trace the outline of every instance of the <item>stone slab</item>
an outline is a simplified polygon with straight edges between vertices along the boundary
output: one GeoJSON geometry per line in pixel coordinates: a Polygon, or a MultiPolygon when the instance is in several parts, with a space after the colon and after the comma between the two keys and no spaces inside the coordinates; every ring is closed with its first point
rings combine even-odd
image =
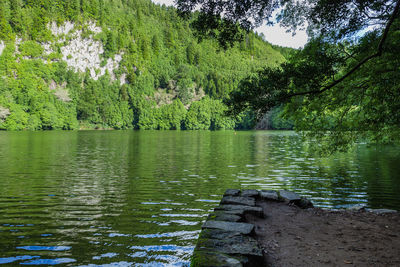
{"type": "Polygon", "coordinates": [[[242,205],[230,205],[226,204],[228,205],[221,205],[215,208],[215,211],[222,210],[229,214],[234,214],[239,216],[243,216],[246,214],[251,214],[260,217],[264,217],[263,210],[261,207],[254,207],[242,205]]]}
{"type": "Polygon", "coordinates": [[[397,213],[397,211],[396,210],[386,209],[368,209],[368,211],[376,214],[384,214],[393,213],[397,213]]]}
{"type": "Polygon", "coordinates": [[[347,208],[347,210],[356,211],[360,211],[365,210],[366,206],[365,204],[355,204],[357,205],[353,205],[347,208]]]}
{"type": "Polygon", "coordinates": [[[224,194],[224,196],[239,196],[240,194],[240,190],[234,189],[227,189],[224,194]]]}
{"type": "Polygon", "coordinates": [[[259,191],[257,190],[251,189],[247,189],[249,190],[243,190],[241,194],[242,197],[258,197],[259,195],[259,191]]]}
{"type": "Polygon", "coordinates": [[[280,197],[287,201],[291,202],[300,201],[301,199],[301,197],[297,194],[293,192],[285,190],[280,190],[279,193],[280,197]]]}
{"type": "Polygon", "coordinates": [[[241,235],[241,234],[237,232],[227,231],[219,229],[216,229],[211,228],[207,229],[203,229],[200,234],[199,237],[199,239],[226,239],[241,235]]]}
{"type": "Polygon", "coordinates": [[[207,220],[221,221],[238,222],[242,220],[242,217],[238,215],[230,213],[227,213],[223,211],[217,211],[213,213],[212,213],[209,215],[207,220]]]}
{"type": "MultiPolygon", "coordinates": [[[[301,197],[297,194],[289,191],[283,190],[278,192],[273,190],[247,190],[227,189],[220,203],[208,217],[207,221],[203,225],[197,244],[192,257],[191,266],[266,266],[263,257],[263,250],[259,247],[258,243],[252,235],[255,228],[253,224],[241,222],[246,220],[245,215],[249,213],[263,218],[264,214],[262,207],[255,206],[258,199],[278,201],[285,201],[303,208],[312,207],[311,201],[301,197]]],[[[386,213],[383,209],[381,213],[386,213]]]]}
{"type": "Polygon", "coordinates": [[[271,190],[263,190],[259,192],[259,196],[263,199],[270,200],[275,200],[275,201],[279,200],[279,197],[277,191],[271,190]]]}
{"type": "Polygon", "coordinates": [[[236,222],[216,221],[207,221],[203,224],[202,228],[218,229],[226,231],[236,232],[242,234],[247,235],[253,232],[254,230],[254,224],[236,222]]]}
{"type": "Polygon", "coordinates": [[[253,238],[249,236],[238,235],[236,236],[224,239],[206,239],[200,240],[198,244],[200,248],[204,247],[205,248],[213,248],[213,250],[222,253],[230,255],[238,255],[255,256],[262,257],[262,252],[258,245],[257,241],[253,238]]]}
{"type": "Polygon", "coordinates": [[[255,199],[253,198],[248,197],[230,196],[224,196],[221,201],[221,204],[229,204],[240,205],[255,206],[255,199]]]}

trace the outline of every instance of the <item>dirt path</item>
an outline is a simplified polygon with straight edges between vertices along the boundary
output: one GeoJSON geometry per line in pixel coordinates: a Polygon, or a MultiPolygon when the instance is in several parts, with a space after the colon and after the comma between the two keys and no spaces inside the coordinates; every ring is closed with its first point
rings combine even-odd
{"type": "Polygon", "coordinates": [[[265,260],[269,266],[400,266],[400,213],[379,215],[364,211],[357,212],[347,211],[327,211],[319,209],[310,209],[304,210],[294,206],[290,206],[284,203],[260,201],[257,205],[262,207],[266,216],[264,220],[251,215],[246,216],[247,221],[256,225],[256,239],[264,250],[265,260]]]}

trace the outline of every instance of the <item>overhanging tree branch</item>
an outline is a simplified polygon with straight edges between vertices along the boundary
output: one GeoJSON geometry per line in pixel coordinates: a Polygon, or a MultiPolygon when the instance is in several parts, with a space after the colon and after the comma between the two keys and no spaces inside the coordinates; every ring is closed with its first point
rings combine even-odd
{"type": "Polygon", "coordinates": [[[400,0],[398,0],[393,11],[389,20],[387,23],[381,39],[378,45],[377,50],[375,53],[367,57],[362,60],[348,72],[339,79],[334,81],[330,84],[326,86],[319,90],[313,90],[302,92],[295,93],[285,96],[282,100],[286,100],[296,96],[309,95],[319,94],[324,92],[332,88],[343,81],[350,76],[356,71],[363,65],[370,60],[377,57],[381,56],[383,52],[383,46],[387,38],[390,28],[399,12],[400,6],[400,0]]]}

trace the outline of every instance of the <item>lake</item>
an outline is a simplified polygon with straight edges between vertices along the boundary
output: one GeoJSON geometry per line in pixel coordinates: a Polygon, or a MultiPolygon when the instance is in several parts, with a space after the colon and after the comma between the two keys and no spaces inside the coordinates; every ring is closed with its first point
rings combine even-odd
{"type": "Polygon", "coordinates": [[[309,153],[307,147],[295,133],[279,131],[250,131],[244,132],[222,131],[215,132],[203,131],[50,131],[46,132],[0,132],[0,264],[18,265],[59,264],[74,266],[177,266],[188,265],[202,223],[210,212],[218,203],[226,188],[288,189],[310,198],[316,206],[336,209],[360,203],[372,208],[387,208],[400,210],[400,148],[391,146],[370,147],[361,143],[353,151],[322,158],[309,153]]]}

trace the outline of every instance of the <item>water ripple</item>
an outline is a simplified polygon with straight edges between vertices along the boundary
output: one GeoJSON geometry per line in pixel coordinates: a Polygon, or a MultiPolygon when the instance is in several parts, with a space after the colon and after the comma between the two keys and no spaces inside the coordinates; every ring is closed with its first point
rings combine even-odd
{"type": "Polygon", "coordinates": [[[218,203],[226,188],[291,190],[308,197],[319,207],[339,208],[361,203],[371,208],[385,208],[400,209],[400,148],[395,146],[372,149],[360,144],[354,151],[323,158],[309,152],[308,148],[295,133],[274,131],[239,132],[235,135],[229,131],[207,132],[77,131],[73,132],[0,132],[0,165],[1,175],[0,198],[0,246],[2,253],[1,263],[10,265],[25,264],[92,266],[177,266],[188,265],[202,223],[207,215],[218,203]]]}
{"type": "Polygon", "coordinates": [[[21,247],[17,247],[17,249],[20,249],[32,251],[42,251],[40,250],[49,251],[64,251],[69,250],[72,248],[69,246],[19,246],[21,247]]]}
{"type": "Polygon", "coordinates": [[[76,260],[71,258],[58,258],[54,259],[38,259],[26,262],[19,263],[22,265],[54,265],[70,263],[76,262],[76,260]]]}

